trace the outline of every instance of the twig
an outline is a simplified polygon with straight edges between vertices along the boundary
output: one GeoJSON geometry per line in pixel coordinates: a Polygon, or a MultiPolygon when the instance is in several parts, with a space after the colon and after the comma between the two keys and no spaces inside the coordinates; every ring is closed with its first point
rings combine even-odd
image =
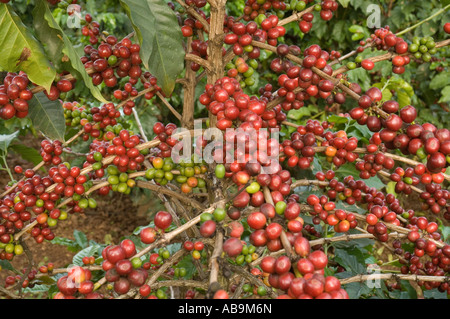
{"type": "Polygon", "coordinates": [[[210,258],[210,273],[209,286],[212,287],[214,283],[218,283],[219,267],[218,259],[222,253],[223,249],[223,232],[218,230],[216,232],[214,249],[212,254],[210,258]]]}
{"type": "Polygon", "coordinates": [[[172,191],[165,187],[150,183],[151,182],[143,181],[137,181],[136,186],[152,190],[159,193],[174,197],[183,202],[190,205],[195,208],[201,210],[205,209],[204,205],[195,200],[191,198],[176,192],[172,191]]]}
{"type": "Polygon", "coordinates": [[[181,121],[182,117],[181,116],[173,107],[167,100],[160,92],[157,92],[156,94],[161,100],[168,109],[174,114],[177,119],[181,121]]]}
{"type": "Polygon", "coordinates": [[[450,276],[431,276],[421,275],[399,274],[389,273],[387,274],[381,274],[359,275],[343,279],[340,280],[341,284],[343,285],[355,282],[364,282],[370,280],[384,280],[395,279],[413,281],[417,281],[440,282],[445,282],[450,280],[450,276]]]}
{"type": "Polygon", "coordinates": [[[434,18],[443,13],[447,10],[450,9],[450,4],[447,5],[447,6],[441,9],[434,14],[422,20],[414,25],[395,34],[396,36],[400,36],[416,28],[426,22],[434,18]]]}
{"type": "Polygon", "coordinates": [[[141,135],[145,142],[148,142],[148,139],[143,129],[143,127],[138,115],[138,114],[135,108],[132,108],[132,110],[134,117],[139,129],[141,135]]]}

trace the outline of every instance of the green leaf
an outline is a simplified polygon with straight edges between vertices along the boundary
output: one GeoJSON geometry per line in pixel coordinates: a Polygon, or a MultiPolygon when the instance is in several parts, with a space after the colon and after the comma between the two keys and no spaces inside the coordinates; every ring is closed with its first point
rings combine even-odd
{"type": "MultiPolygon", "coordinates": [[[[33,12],[35,22],[39,27],[39,33],[45,39],[40,39],[44,42],[46,37],[50,38],[49,43],[50,43],[57,48],[51,48],[53,51],[62,46],[57,42],[63,40],[62,53],[69,58],[70,64],[66,63],[63,65],[70,67],[70,73],[73,74],[76,79],[82,81],[87,86],[94,97],[99,101],[105,103],[109,103],[102,95],[98,87],[94,86],[91,79],[86,70],[79,54],[72,44],[70,40],[55,20],[50,10],[46,1],[38,1],[38,2],[33,12]],[[46,22],[47,26],[43,26],[41,25],[46,22]]],[[[56,51],[49,55],[54,58],[59,56],[56,51]]],[[[53,63],[60,64],[59,59],[53,63]]]]}
{"type": "Polygon", "coordinates": [[[0,260],[0,266],[1,268],[6,270],[15,271],[14,267],[12,267],[11,263],[7,260],[0,260]]]}
{"type": "Polygon", "coordinates": [[[19,132],[19,131],[16,132],[9,135],[0,135],[0,150],[6,153],[9,146],[12,141],[18,136],[19,132]]]}
{"type": "MultiPolygon", "coordinates": [[[[354,165],[351,163],[346,163],[338,168],[336,172],[340,176],[344,177],[345,176],[352,175],[356,179],[360,179],[359,177],[359,173],[356,169],[354,165]]],[[[376,176],[366,179],[363,181],[370,187],[375,187],[376,189],[380,189],[384,187],[386,185],[376,176]]]]}
{"type": "Polygon", "coordinates": [[[365,282],[356,282],[352,283],[349,283],[342,287],[346,290],[348,294],[350,299],[358,299],[363,295],[367,295],[373,290],[369,288],[365,282]]]}
{"type": "Polygon", "coordinates": [[[299,120],[304,116],[310,116],[311,114],[310,110],[306,107],[303,107],[297,110],[295,109],[290,110],[288,113],[287,117],[294,120],[299,120]]]}
{"type": "Polygon", "coordinates": [[[351,40],[354,41],[358,41],[364,38],[364,34],[362,33],[355,33],[351,36],[351,40]]]}
{"type": "Polygon", "coordinates": [[[49,291],[50,287],[49,285],[34,285],[33,288],[27,287],[23,290],[26,293],[41,293],[49,291]]]}
{"type": "Polygon", "coordinates": [[[75,265],[82,266],[84,265],[82,261],[83,257],[89,257],[94,255],[97,251],[99,247],[99,245],[94,245],[83,249],[73,257],[72,263],[75,265]]]}
{"type": "MultiPolygon", "coordinates": [[[[340,249],[347,249],[356,247],[356,248],[365,250],[365,247],[372,246],[374,245],[374,240],[365,238],[359,238],[361,239],[357,239],[349,241],[338,241],[331,244],[333,246],[340,249]]],[[[353,234],[358,234],[362,233],[354,229],[353,229],[348,232],[348,234],[352,235],[353,234]]],[[[343,236],[342,235],[342,234],[336,234],[335,237],[343,236]]],[[[367,258],[365,262],[367,263],[367,258]]],[[[369,256],[372,257],[374,256],[369,256]]]]}
{"type": "Polygon", "coordinates": [[[357,248],[353,248],[349,249],[350,248],[343,249],[335,248],[335,256],[334,260],[337,262],[347,270],[352,272],[356,274],[366,273],[367,269],[365,262],[365,258],[361,250],[357,248]]]}
{"type": "Polygon", "coordinates": [[[401,108],[407,105],[410,105],[411,103],[411,99],[409,95],[403,91],[398,91],[397,94],[399,106],[401,108]]]}
{"type": "Polygon", "coordinates": [[[88,244],[88,240],[86,236],[83,232],[76,230],[74,230],[74,237],[76,241],[77,244],[82,248],[88,247],[87,246],[88,244]]]}
{"type": "Polygon", "coordinates": [[[61,245],[62,246],[66,246],[68,250],[75,253],[82,249],[81,248],[76,242],[76,241],[66,238],[62,237],[56,237],[50,242],[53,244],[61,245]]]}
{"type": "Polygon", "coordinates": [[[401,286],[403,290],[404,288],[408,294],[409,298],[412,299],[417,299],[417,294],[416,290],[412,287],[409,281],[402,280],[401,282],[401,286]]]}
{"type": "Polygon", "coordinates": [[[10,149],[21,156],[24,159],[32,163],[35,165],[39,164],[42,160],[42,158],[38,151],[34,148],[29,147],[22,144],[15,144],[10,146],[10,149]]]}
{"type": "Polygon", "coordinates": [[[427,299],[447,299],[447,293],[445,292],[440,292],[436,289],[431,289],[433,290],[428,290],[424,291],[424,297],[427,299]]]}
{"type": "Polygon", "coordinates": [[[450,226],[446,226],[443,224],[442,223],[439,227],[440,232],[441,231],[443,239],[445,242],[449,242],[448,240],[450,237],[450,226]]]}
{"type": "Polygon", "coordinates": [[[18,16],[13,10],[11,6],[6,4],[0,4],[0,46],[1,50],[0,61],[0,69],[12,72],[16,72],[20,70],[26,72],[30,80],[34,83],[43,86],[48,92],[56,76],[56,72],[53,66],[49,62],[41,45],[22,22],[18,16]]]}
{"type": "Polygon", "coordinates": [[[364,33],[364,29],[361,26],[357,25],[354,25],[350,26],[348,30],[352,33],[364,33]]]}
{"type": "Polygon", "coordinates": [[[450,85],[448,85],[441,91],[441,95],[442,95],[439,101],[438,102],[440,103],[445,102],[449,102],[450,100],[450,85]]]}
{"type": "Polygon", "coordinates": [[[328,121],[332,123],[341,124],[346,123],[350,120],[348,118],[341,116],[336,115],[332,115],[328,117],[327,120],[328,121]]]}
{"type": "Polygon", "coordinates": [[[182,45],[183,39],[181,31],[175,14],[168,6],[164,0],[120,0],[122,5],[130,19],[137,36],[141,45],[141,55],[144,65],[158,80],[158,84],[168,97],[174,89],[177,76],[181,73],[184,68],[184,57],[185,53],[182,45]]]}
{"type": "Polygon", "coordinates": [[[187,279],[192,279],[197,270],[193,261],[192,255],[190,254],[186,256],[181,260],[181,261],[177,263],[177,267],[181,267],[186,269],[186,275],[182,278],[187,279]]]}
{"type": "Polygon", "coordinates": [[[450,75],[446,72],[442,72],[435,76],[434,76],[429,85],[430,88],[433,89],[438,89],[443,87],[447,85],[450,81],[450,75]]]}
{"type": "Polygon", "coordinates": [[[45,2],[40,1],[35,7],[33,11],[33,26],[37,37],[43,45],[49,59],[59,68],[61,67],[63,55],[64,41],[57,35],[59,34],[57,30],[50,27],[47,21],[44,17],[46,12],[46,7],[45,2]]]}
{"type": "Polygon", "coordinates": [[[350,0],[338,0],[338,2],[343,6],[341,7],[347,8],[349,3],[350,3],[350,0]]]}
{"type": "Polygon", "coordinates": [[[33,97],[29,102],[29,116],[35,128],[41,130],[48,138],[64,141],[65,128],[66,128],[63,108],[59,100],[54,101],[50,101],[43,92],[39,92],[33,96],[33,97]]]}

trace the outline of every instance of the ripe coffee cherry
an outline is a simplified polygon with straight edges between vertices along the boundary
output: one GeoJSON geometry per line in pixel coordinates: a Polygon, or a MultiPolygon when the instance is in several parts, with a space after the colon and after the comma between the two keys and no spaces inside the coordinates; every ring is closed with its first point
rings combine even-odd
{"type": "Polygon", "coordinates": [[[243,246],[240,239],[232,237],[231,237],[224,242],[223,247],[224,252],[228,254],[228,256],[233,257],[237,256],[242,253],[243,246]]]}
{"type": "Polygon", "coordinates": [[[362,67],[367,70],[372,70],[374,67],[374,62],[370,60],[366,59],[362,61],[361,64],[362,67]]]}
{"type": "Polygon", "coordinates": [[[154,220],[155,226],[159,228],[160,229],[164,230],[168,228],[172,222],[172,217],[170,214],[170,213],[163,211],[159,211],[155,216],[154,220]]]}
{"type": "Polygon", "coordinates": [[[400,110],[400,116],[404,123],[411,123],[415,120],[417,116],[417,112],[416,108],[410,105],[407,105],[400,110]]]}
{"type": "Polygon", "coordinates": [[[447,22],[444,26],[444,31],[448,34],[450,34],[450,22],[447,22]]]}

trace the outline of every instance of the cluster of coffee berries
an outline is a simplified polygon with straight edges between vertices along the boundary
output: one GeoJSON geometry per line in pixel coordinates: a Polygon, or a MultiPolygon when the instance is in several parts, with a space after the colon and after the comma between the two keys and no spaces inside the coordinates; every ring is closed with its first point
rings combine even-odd
{"type": "Polygon", "coordinates": [[[389,170],[394,167],[395,163],[393,159],[384,155],[382,152],[375,154],[365,154],[362,160],[356,163],[355,166],[358,171],[360,171],[359,177],[363,179],[367,179],[374,176],[381,170],[384,168],[389,170]]]}
{"type": "Polygon", "coordinates": [[[293,167],[297,166],[303,169],[307,169],[311,164],[316,153],[317,140],[317,136],[321,137],[324,133],[326,126],[328,129],[328,123],[321,123],[316,120],[309,120],[305,126],[299,126],[296,131],[292,133],[290,139],[287,139],[282,142],[280,150],[284,155],[280,159],[281,162],[286,161],[288,167],[293,167]]]}
{"type": "MultiPolygon", "coordinates": [[[[149,100],[153,98],[155,94],[155,91],[161,91],[161,88],[157,86],[157,81],[156,77],[151,74],[149,71],[143,73],[144,81],[144,89],[150,89],[144,95],[145,100],[149,100]]],[[[124,85],[124,90],[115,90],[113,96],[117,99],[121,101],[125,101],[131,97],[134,97],[138,95],[137,89],[129,82],[124,85]]],[[[129,115],[132,113],[132,109],[135,105],[134,101],[128,100],[123,106],[123,110],[125,115],[129,115]]]]}
{"type": "Polygon", "coordinates": [[[22,269],[22,273],[23,275],[18,274],[14,276],[7,276],[5,279],[5,288],[11,288],[9,287],[19,284],[17,283],[22,283],[21,286],[23,288],[32,288],[36,285],[32,281],[35,279],[38,272],[36,269],[32,269],[28,272],[27,273],[27,269],[22,269]]]}
{"type": "MultiPolygon", "coordinates": [[[[89,111],[85,111],[92,116],[86,116],[87,120],[79,123],[84,126],[83,127],[85,134],[87,140],[89,135],[95,138],[101,138],[103,135],[103,133],[108,126],[113,126],[117,124],[117,120],[120,116],[120,111],[116,109],[114,103],[103,104],[101,107],[92,107],[89,111]],[[92,121],[88,120],[92,117],[92,121]]],[[[77,113],[75,109],[75,114],[77,115],[79,111],[77,113]]]]}
{"type": "Polygon", "coordinates": [[[15,116],[19,118],[23,118],[28,115],[29,106],[28,102],[33,96],[32,91],[27,88],[30,82],[26,74],[22,72],[18,74],[9,72],[4,79],[2,84],[0,86],[0,117],[5,120],[11,119],[15,116]]]}
{"type": "Polygon", "coordinates": [[[73,102],[64,102],[63,104],[64,114],[66,126],[77,127],[81,125],[82,126],[89,122],[92,122],[92,114],[90,113],[90,109],[86,106],[75,101],[73,102]]]}
{"type": "Polygon", "coordinates": [[[154,156],[159,157],[167,158],[172,156],[172,150],[175,146],[178,152],[181,152],[182,148],[182,143],[179,143],[178,139],[172,137],[173,133],[177,130],[176,124],[170,123],[165,125],[160,122],[156,122],[153,127],[153,131],[156,135],[155,139],[159,140],[160,142],[158,146],[152,150],[154,156]]]}
{"type": "Polygon", "coordinates": [[[92,275],[91,271],[80,266],[75,266],[68,269],[68,274],[59,278],[57,282],[57,287],[59,292],[54,295],[52,299],[77,299],[82,296],[87,299],[101,299],[104,297],[102,295],[94,291],[94,284],[92,280],[92,275]]]}
{"type": "MultiPolygon", "coordinates": [[[[340,209],[336,209],[335,210],[336,206],[335,202],[329,200],[328,196],[322,195],[320,198],[316,195],[312,194],[307,197],[307,202],[313,209],[310,215],[314,216],[313,221],[314,224],[318,224],[323,221],[331,226],[334,226],[335,232],[347,232],[351,228],[356,228],[357,224],[354,214],[346,212],[340,209]]],[[[335,179],[330,179],[330,189],[335,191],[340,192],[344,191],[344,185],[338,185],[338,181],[335,179]]]]}
{"type": "Polygon", "coordinates": [[[41,146],[40,155],[42,156],[42,160],[47,164],[51,164],[56,166],[62,162],[60,155],[62,154],[63,150],[63,146],[61,142],[57,140],[54,141],[44,140],[41,142],[41,146]]]}
{"type": "Polygon", "coordinates": [[[382,110],[387,113],[387,118],[382,118],[375,115],[368,116],[365,111],[375,103],[380,101],[382,97],[381,91],[378,88],[372,87],[359,99],[359,107],[352,109],[350,112],[351,117],[357,120],[359,124],[366,124],[371,131],[376,133],[372,136],[372,140],[375,145],[379,145],[383,142],[387,149],[399,149],[405,155],[412,154],[417,155],[423,159],[427,159],[426,169],[433,174],[441,172],[448,164],[446,156],[450,153],[450,131],[447,129],[437,129],[432,123],[416,124],[411,124],[417,118],[417,111],[415,107],[408,105],[400,109],[398,103],[394,101],[387,101],[382,104],[382,110]]]}
{"type": "Polygon", "coordinates": [[[107,246],[102,252],[102,256],[104,260],[101,267],[106,271],[105,277],[108,282],[113,283],[113,288],[115,292],[121,295],[126,293],[133,287],[140,288],[144,286],[149,273],[142,268],[142,261],[138,258],[132,258],[136,253],[135,245],[130,239],[125,239],[118,245],[107,246]]]}
{"type": "Polygon", "coordinates": [[[262,29],[258,29],[258,25],[254,22],[247,23],[247,25],[241,22],[236,22],[233,17],[228,17],[226,21],[225,28],[229,30],[224,39],[224,44],[231,45],[234,53],[239,56],[246,52],[250,59],[255,59],[259,58],[260,54],[260,49],[252,46],[252,42],[255,36],[260,40],[266,40],[265,34],[262,29]]]}
{"type": "Polygon", "coordinates": [[[190,253],[194,260],[200,260],[202,257],[206,256],[205,253],[205,249],[204,251],[205,246],[204,242],[200,240],[193,242],[189,240],[188,240],[183,243],[183,248],[190,252],[190,253]]]}
{"type": "MultiPolygon", "coordinates": [[[[337,1],[333,0],[324,0],[326,1],[322,1],[320,5],[320,16],[322,20],[327,21],[331,20],[331,19],[333,16],[333,12],[335,12],[338,8],[339,5],[337,1]]],[[[319,7],[316,8],[319,9],[319,7]]]]}
{"type": "Polygon", "coordinates": [[[250,100],[249,96],[243,92],[237,79],[225,77],[220,79],[213,85],[206,85],[205,92],[201,95],[199,100],[201,104],[205,105],[209,112],[217,116],[218,123],[217,121],[216,127],[224,131],[228,128],[231,128],[234,120],[241,119],[247,122],[252,122],[254,128],[257,124],[262,125],[260,117],[263,113],[265,109],[265,105],[256,99],[250,100]]]}
{"type": "Polygon", "coordinates": [[[240,78],[240,84],[241,88],[245,88],[245,87],[254,85],[255,83],[254,75],[257,68],[258,68],[258,64],[257,60],[253,59],[246,61],[241,57],[237,57],[234,61],[227,64],[226,67],[228,69],[227,76],[233,78],[240,78]]]}
{"type": "MultiPolygon", "coordinates": [[[[327,51],[323,50],[317,45],[312,45],[303,52],[304,57],[302,66],[289,66],[285,74],[279,75],[278,82],[280,88],[277,92],[279,96],[284,97],[285,101],[281,104],[284,110],[296,109],[303,106],[305,100],[308,100],[312,97],[319,97],[326,99],[332,95],[332,91],[336,88],[331,80],[323,79],[310,69],[316,67],[328,75],[332,74],[333,70],[327,63],[331,57],[327,51]]],[[[282,62],[277,64],[283,66],[282,62]]],[[[344,99],[342,103],[346,101],[344,99]]]]}
{"type": "MultiPolygon", "coordinates": [[[[102,83],[111,88],[116,86],[119,78],[129,77],[128,82],[131,85],[135,85],[139,80],[142,74],[140,52],[140,45],[132,43],[131,39],[125,38],[119,42],[117,38],[110,35],[99,45],[97,49],[91,45],[87,45],[84,49],[85,56],[82,57],[81,60],[87,70],[92,68],[90,75],[94,85],[99,85],[102,83]]],[[[93,29],[97,30],[98,26],[93,29]]],[[[137,95],[137,91],[133,92],[137,95]]],[[[94,36],[97,41],[99,40],[94,36]]],[[[131,88],[131,94],[133,91],[131,88]]]]}
{"type": "Polygon", "coordinates": [[[327,160],[332,163],[337,167],[339,167],[347,162],[353,163],[358,157],[354,151],[356,150],[358,141],[355,137],[348,138],[347,133],[341,130],[334,133],[330,131],[325,132],[323,136],[326,140],[321,143],[321,146],[326,147],[324,154],[327,156],[327,160]]]}
{"type": "Polygon", "coordinates": [[[309,299],[348,299],[347,293],[341,288],[339,280],[332,276],[324,277],[324,269],[328,262],[328,258],[323,251],[317,250],[312,252],[308,241],[305,237],[298,236],[294,243],[294,248],[296,252],[301,258],[297,261],[296,265],[292,265],[291,260],[286,256],[281,256],[277,258],[270,256],[264,257],[260,265],[263,272],[269,274],[268,279],[268,284],[272,287],[287,292],[278,298],[309,299]],[[290,269],[294,266],[303,277],[296,277],[290,269]]]}
{"type": "MultiPolygon", "coordinates": [[[[112,164],[116,166],[119,172],[125,172],[128,170],[132,171],[139,170],[141,166],[145,159],[145,157],[140,150],[136,147],[145,141],[138,135],[134,135],[127,130],[121,130],[118,136],[114,137],[112,140],[112,144],[107,147],[106,152],[107,155],[115,155],[112,164]]],[[[100,164],[99,166],[103,165],[98,161],[100,164]]]]}
{"type": "Polygon", "coordinates": [[[150,161],[154,167],[148,169],[145,174],[145,177],[150,180],[153,180],[160,185],[164,185],[171,181],[174,181],[180,185],[180,188],[183,193],[189,193],[196,189],[198,190],[205,189],[206,183],[204,179],[198,176],[207,172],[207,166],[201,163],[197,164],[192,160],[189,161],[185,160],[175,165],[170,157],[165,158],[155,157],[150,157],[150,161]]]}
{"type": "Polygon", "coordinates": [[[423,202],[422,206],[424,210],[425,209],[429,209],[433,214],[439,214],[444,208],[444,215],[443,215],[446,220],[450,220],[450,209],[448,203],[450,200],[450,193],[447,189],[442,189],[442,185],[430,183],[425,185],[425,191],[420,194],[420,197],[423,202]]]}
{"type": "MultiPolygon", "coordinates": [[[[12,260],[13,256],[19,255],[23,254],[24,250],[23,251],[23,246],[18,243],[14,244],[15,243],[10,240],[8,243],[0,242],[0,260],[12,260]]],[[[5,228],[2,224],[2,226],[0,226],[0,231],[3,237],[5,228]]]]}
{"type": "MultiPolygon", "coordinates": [[[[199,57],[207,59],[207,57],[208,41],[203,41],[199,39],[196,39],[192,41],[191,46],[192,51],[189,53],[191,54],[199,56],[199,57]]],[[[194,71],[198,71],[201,67],[201,65],[195,62],[191,62],[190,68],[194,71]]]]}
{"type": "MultiPolygon", "coordinates": [[[[360,45],[357,49],[358,52],[363,52],[367,48],[372,46],[379,50],[389,50],[394,52],[399,55],[397,55],[392,58],[392,72],[397,74],[401,74],[405,72],[405,68],[404,66],[410,63],[410,59],[408,55],[403,55],[408,52],[408,44],[405,40],[400,37],[398,37],[389,30],[389,26],[385,26],[387,27],[376,29],[369,39],[360,42],[360,45]],[[371,44],[367,47],[366,44],[371,44]]],[[[369,59],[363,59],[360,55],[355,60],[356,63],[360,63],[361,67],[367,70],[372,70],[374,67],[374,62],[369,59]]]]}
{"type": "MultiPolygon", "coordinates": [[[[247,282],[242,287],[242,292],[244,293],[243,298],[245,298],[252,295],[265,296],[267,295],[267,288],[263,285],[258,285],[247,282]]],[[[261,277],[261,272],[258,268],[253,268],[251,271],[252,275],[259,277],[261,277]]],[[[234,293],[236,289],[236,287],[232,286],[230,290],[230,291],[234,293]]]]}
{"type": "MultiPolygon", "coordinates": [[[[418,275],[422,274],[430,276],[443,276],[449,271],[450,263],[450,245],[446,244],[441,248],[438,248],[436,242],[438,239],[431,237],[427,239],[421,237],[416,225],[416,228],[408,234],[408,239],[414,243],[414,252],[404,251],[401,247],[401,242],[397,241],[394,241],[395,253],[404,257],[399,259],[400,263],[404,265],[401,268],[401,274],[407,274],[409,273],[418,275]],[[430,258],[426,261],[421,258],[425,256],[430,258]]],[[[449,288],[448,283],[437,281],[430,281],[426,282],[420,281],[417,283],[427,290],[438,288],[440,292],[447,292],[448,294],[449,288]]],[[[421,220],[419,224],[420,230],[427,226],[426,219],[425,221],[421,220]]],[[[437,229],[437,224],[433,223],[430,223],[432,227],[437,229]]]]}
{"type": "MultiPolygon", "coordinates": [[[[184,19],[182,27],[181,25],[181,30],[184,37],[190,37],[195,35],[197,30],[203,30],[204,28],[203,24],[197,19],[190,15],[185,19],[184,19]]],[[[198,2],[199,5],[193,4],[198,8],[203,7],[206,3],[206,1],[204,0],[191,1],[188,2],[198,2]]],[[[203,10],[196,10],[197,13],[206,21],[208,21],[206,16],[203,10]]]]}
{"type": "MultiPolygon", "coordinates": [[[[1,217],[0,234],[0,241],[5,244],[16,243],[12,242],[14,234],[24,228],[26,223],[35,223],[30,233],[37,243],[41,243],[45,240],[52,240],[55,236],[51,228],[56,226],[58,220],[63,220],[67,218],[67,212],[56,207],[56,202],[63,197],[71,197],[76,195],[80,198],[75,198],[67,205],[71,206],[72,212],[81,212],[82,208],[78,205],[77,201],[81,199],[81,194],[85,193],[86,187],[89,187],[86,176],[79,174],[80,170],[77,166],[70,169],[64,164],[60,164],[49,169],[48,176],[42,177],[31,169],[26,170],[24,173],[25,178],[16,185],[12,191],[2,199],[0,209],[1,217]],[[53,189],[49,189],[51,185],[53,189]]],[[[0,256],[11,260],[14,254],[6,253],[0,256]]]]}
{"type": "Polygon", "coordinates": [[[430,62],[432,57],[432,55],[436,54],[437,52],[436,44],[433,38],[434,37],[414,37],[412,42],[410,46],[409,47],[409,52],[413,54],[414,58],[418,60],[422,60],[424,62],[430,62]]]}
{"type": "Polygon", "coordinates": [[[282,15],[287,8],[287,4],[283,1],[275,0],[265,0],[261,1],[255,0],[247,0],[245,3],[243,20],[248,21],[254,20],[257,22],[261,23],[264,18],[267,11],[274,10],[278,14],[282,15]]]}

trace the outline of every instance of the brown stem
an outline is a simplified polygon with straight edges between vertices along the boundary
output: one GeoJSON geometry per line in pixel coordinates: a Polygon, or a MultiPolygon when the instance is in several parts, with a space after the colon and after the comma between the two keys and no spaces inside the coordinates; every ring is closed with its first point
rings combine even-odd
{"type": "Polygon", "coordinates": [[[162,194],[170,196],[176,198],[181,201],[197,209],[201,210],[205,209],[204,205],[203,205],[197,201],[191,198],[176,192],[170,190],[165,187],[161,186],[145,181],[137,181],[136,185],[139,187],[145,188],[156,192],[162,194]]]}
{"type": "Polygon", "coordinates": [[[221,255],[223,251],[223,240],[224,236],[222,231],[217,231],[215,241],[214,249],[212,254],[210,258],[210,271],[209,286],[210,288],[214,286],[219,287],[221,286],[218,282],[219,270],[219,266],[218,259],[221,255]]]}
{"type": "Polygon", "coordinates": [[[281,20],[279,20],[278,25],[278,26],[282,26],[294,21],[299,21],[303,15],[314,10],[314,6],[311,6],[306,9],[300,12],[292,12],[294,13],[290,16],[281,20]]]}
{"type": "MultiPolygon", "coordinates": [[[[208,84],[213,84],[222,76],[224,71],[222,53],[224,33],[223,30],[223,23],[226,13],[226,7],[225,9],[226,0],[215,0],[213,1],[209,1],[211,6],[210,10],[211,14],[210,19],[210,26],[208,44],[208,59],[212,64],[211,70],[207,70],[207,80],[208,84]]],[[[210,122],[210,127],[215,127],[217,119],[211,112],[209,116],[210,122]]]]}
{"type": "Polygon", "coordinates": [[[271,287],[268,287],[261,281],[256,277],[250,273],[243,267],[227,264],[227,268],[229,268],[232,272],[240,275],[250,282],[252,284],[257,286],[261,286],[265,287],[270,298],[275,298],[277,297],[277,295],[271,287]]]}
{"type": "Polygon", "coordinates": [[[158,281],[152,284],[152,290],[155,290],[164,287],[174,287],[197,288],[205,290],[209,289],[208,288],[208,283],[204,281],[200,281],[190,280],[180,279],[182,280],[176,280],[158,281]]]}
{"type": "Polygon", "coordinates": [[[387,274],[380,274],[362,275],[358,275],[353,277],[342,279],[340,281],[342,285],[355,282],[364,282],[369,280],[373,280],[377,279],[382,280],[396,279],[403,280],[424,281],[433,282],[445,282],[450,280],[450,276],[432,276],[420,275],[398,274],[389,273],[387,274]]]}
{"type": "Polygon", "coordinates": [[[21,299],[23,298],[13,293],[1,286],[0,287],[0,293],[2,293],[12,299],[21,299]]]}
{"type": "MultiPolygon", "coordinates": [[[[187,252],[185,250],[181,249],[174,254],[168,259],[164,261],[164,262],[158,270],[147,280],[146,284],[150,286],[151,287],[164,272],[174,264],[180,260],[187,252]]],[[[127,295],[122,295],[122,296],[118,298],[121,299],[129,297],[136,295],[135,299],[140,299],[141,295],[137,294],[138,289],[133,289],[126,294],[127,295]]]]}
{"type": "Polygon", "coordinates": [[[135,119],[137,125],[141,135],[145,142],[148,142],[148,139],[144,131],[142,124],[140,120],[137,112],[135,108],[132,108],[133,115],[135,119]]]}
{"type": "Polygon", "coordinates": [[[156,94],[161,100],[166,107],[174,114],[177,119],[181,121],[182,117],[181,116],[167,100],[160,92],[157,92],[156,94]]]}
{"type": "MultiPolygon", "coordinates": [[[[196,72],[190,68],[190,63],[186,62],[185,68],[186,70],[185,79],[186,81],[184,85],[183,100],[183,111],[181,123],[183,128],[193,129],[194,125],[195,96],[196,78],[196,72]]],[[[192,42],[192,37],[188,37],[188,47],[190,47],[192,42]]]]}
{"type": "Polygon", "coordinates": [[[211,71],[212,67],[213,67],[209,61],[202,58],[194,54],[188,53],[185,56],[185,60],[197,63],[198,64],[208,71],[211,71]]]}

